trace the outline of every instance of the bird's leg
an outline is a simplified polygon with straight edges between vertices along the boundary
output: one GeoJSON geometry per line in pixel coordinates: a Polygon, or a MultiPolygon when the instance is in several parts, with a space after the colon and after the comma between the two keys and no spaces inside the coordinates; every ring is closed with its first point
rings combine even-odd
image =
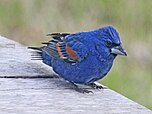
{"type": "Polygon", "coordinates": [[[105,89],[102,85],[98,85],[95,83],[88,83],[90,84],[86,84],[89,86],[96,89],[105,89]]]}
{"type": "Polygon", "coordinates": [[[73,82],[69,82],[73,85],[74,85],[74,89],[79,92],[82,93],[93,93],[93,92],[86,89],[80,88],[74,83],[73,82]]]}

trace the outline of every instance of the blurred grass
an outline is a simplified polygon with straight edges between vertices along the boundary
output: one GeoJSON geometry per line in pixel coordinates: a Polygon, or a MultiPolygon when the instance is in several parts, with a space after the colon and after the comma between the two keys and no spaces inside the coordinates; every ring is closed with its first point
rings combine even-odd
{"type": "Polygon", "coordinates": [[[151,47],[152,43],[152,10],[151,8],[152,4],[151,0],[86,0],[49,0],[0,0],[0,34],[7,37],[11,38],[25,45],[40,45],[40,42],[44,40],[48,40],[48,38],[45,38],[45,34],[52,32],[70,32],[85,31],[97,28],[103,26],[108,25],[112,25],[116,27],[119,31],[121,35],[121,38],[128,53],[128,57],[118,57],[115,62],[113,68],[110,72],[101,82],[109,87],[143,105],[151,109],[152,109],[152,70],[152,56],[151,58],[152,51],[151,47]]]}

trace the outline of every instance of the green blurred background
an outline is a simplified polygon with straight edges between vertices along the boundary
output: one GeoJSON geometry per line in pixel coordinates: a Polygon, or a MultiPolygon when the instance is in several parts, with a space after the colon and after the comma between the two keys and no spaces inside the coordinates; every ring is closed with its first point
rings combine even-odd
{"type": "Polygon", "coordinates": [[[151,49],[152,43],[152,0],[0,0],[0,35],[5,36],[12,39],[17,41],[25,45],[40,45],[40,42],[49,39],[45,35],[52,32],[74,32],[91,30],[97,28],[108,25],[112,25],[116,27],[120,33],[124,46],[128,53],[128,57],[118,57],[115,61],[113,68],[107,76],[103,79],[100,82],[112,89],[145,106],[152,109],[152,47],[151,49]]]}

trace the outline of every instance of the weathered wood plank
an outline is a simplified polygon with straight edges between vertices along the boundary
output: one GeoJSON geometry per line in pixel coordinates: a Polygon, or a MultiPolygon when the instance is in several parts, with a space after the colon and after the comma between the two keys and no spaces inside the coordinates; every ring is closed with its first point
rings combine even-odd
{"type": "Polygon", "coordinates": [[[69,89],[70,84],[67,84],[65,81],[57,79],[46,79],[42,78],[34,79],[6,79],[2,78],[4,79],[0,79],[0,113],[3,114],[13,113],[18,114],[51,114],[75,114],[79,113],[84,114],[84,113],[89,114],[99,114],[112,113],[110,114],[116,113],[116,114],[120,113],[143,114],[148,114],[152,113],[151,111],[140,105],[132,101],[113,91],[109,89],[101,90],[94,90],[94,94],[85,94],[79,93],[71,89],[69,89]]]}
{"type": "Polygon", "coordinates": [[[85,94],[79,93],[71,89],[72,85],[64,80],[59,78],[37,78],[38,76],[43,77],[53,77],[54,75],[52,69],[43,64],[39,61],[31,61],[29,51],[27,51],[27,48],[11,40],[6,39],[0,36],[0,95],[0,114],[79,114],[85,114],[83,113],[92,114],[114,114],[112,113],[119,114],[121,113],[126,114],[130,113],[137,114],[151,114],[152,112],[148,109],[111,90],[110,89],[98,90],[92,90],[95,94],[85,94]],[[10,78],[12,77],[21,77],[19,78],[10,78]],[[11,77],[9,78],[3,78],[5,77],[11,77]],[[34,77],[36,78],[29,78],[34,77]]]}
{"type": "Polygon", "coordinates": [[[62,113],[69,114],[76,114],[80,113],[85,114],[83,113],[90,114],[97,114],[114,113],[118,114],[119,113],[144,114],[148,114],[152,113],[151,111],[136,103],[111,90],[110,89],[98,90],[94,90],[94,94],[84,94],[80,93],[68,88],[71,88],[70,84],[60,79],[39,78],[31,79],[6,79],[2,78],[0,81],[1,86],[0,87],[0,113],[3,114],[13,113],[18,114],[27,114],[25,113],[32,114],[64,114],[62,113]]]}
{"type": "Polygon", "coordinates": [[[5,38],[0,36],[0,77],[54,77],[54,74],[52,70],[50,70],[50,67],[48,67],[45,65],[40,61],[31,61],[30,52],[27,48],[28,47],[23,46],[20,44],[16,42],[5,38]]]}

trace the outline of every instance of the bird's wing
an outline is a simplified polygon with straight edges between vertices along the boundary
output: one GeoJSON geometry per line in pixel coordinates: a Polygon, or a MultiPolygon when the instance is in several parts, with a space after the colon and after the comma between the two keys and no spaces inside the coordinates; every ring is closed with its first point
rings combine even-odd
{"type": "Polygon", "coordinates": [[[53,39],[48,42],[49,43],[44,43],[42,44],[47,44],[47,46],[44,46],[42,49],[42,51],[44,51],[48,54],[57,59],[63,60],[64,61],[68,63],[75,63],[81,61],[87,57],[88,51],[88,50],[84,44],[77,39],[79,38],[74,37],[70,37],[70,38],[67,36],[71,34],[64,33],[62,34],[58,33],[54,33],[53,34],[49,34],[53,39]]]}

